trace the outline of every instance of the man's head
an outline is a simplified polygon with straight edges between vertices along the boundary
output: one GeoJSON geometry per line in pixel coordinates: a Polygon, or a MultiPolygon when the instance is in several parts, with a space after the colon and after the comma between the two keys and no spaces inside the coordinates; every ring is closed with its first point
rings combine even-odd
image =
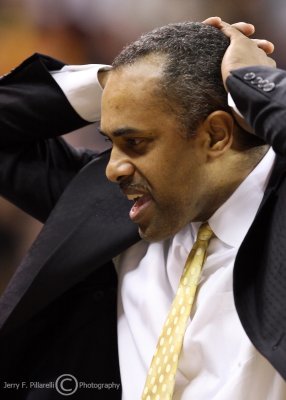
{"type": "Polygon", "coordinates": [[[221,61],[230,40],[217,29],[200,23],[185,22],[187,23],[172,24],[158,28],[144,35],[136,41],[125,48],[114,60],[113,67],[117,69],[130,65],[147,56],[156,54],[161,55],[161,78],[157,83],[158,96],[165,102],[167,107],[173,107],[182,124],[184,130],[188,130],[188,134],[195,133],[199,122],[203,120],[213,111],[221,109],[227,111],[226,93],[223,86],[221,76],[221,61]]]}
{"type": "Polygon", "coordinates": [[[114,142],[111,157],[106,173],[109,179],[118,183],[129,198],[138,198],[131,210],[130,215],[133,221],[139,225],[141,236],[148,240],[161,240],[174,234],[190,221],[207,219],[221,205],[253,167],[254,163],[253,157],[248,156],[243,166],[240,165],[246,149],[253,147],[253,143],[243,143],[241,133],[229,112],[226,95],[221,78],[221,61],[229,42],[222,32],[212,27],[198,23],[188,22],[168,25],[146,34],[124,49],[115,60],[103,94],[101,130],[114,142]]]}

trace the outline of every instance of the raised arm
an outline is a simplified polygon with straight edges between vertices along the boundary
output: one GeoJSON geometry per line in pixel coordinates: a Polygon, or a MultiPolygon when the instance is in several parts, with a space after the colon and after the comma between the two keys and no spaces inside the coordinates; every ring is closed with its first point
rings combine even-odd
{"type": "Polygon", "coordinates": [[[58,136],[79,128],[87,124],[74,110],[65,96],[61,89],[48,71],[59,70],[65,65],[47,56],[35,54],[9,73],[0,79],[0,144],[1,148],[21,142],[24,143],[31,141],[58,136]]]}
{"type": "Polygon", "coordinates": [[[64,64],[46,56],[34,55],[0,80],[0,194],[39,220],[45,221],[54,205],[66,186],[74,176],[95,154],[89,151],[80,152],[69,145],[59,136],[88,124],[75,110],[49,71],[61,70],[64,64]]]}
{"type": "MultiPolygon", "coordinates": [[[[230,39],[230,45],[227,50],[222,62],[222,75],[225,86],[231,95],[237,108],[251,127],[256,135],[260,137],[267,143],[273,146],[274,150],[282,155],[286,155],[286,71],[276,68],[276,63],[269,55],[273,52],[274,48],[273,44],[266,40],[249,39],[243,32],[242,27],[249,24],[242,23],[230,25],[217,18],[212,18],[205,21],[222,30],[230,39]]],[[[236,114],[236,118],[242,126],[243,122],[236,114]]]]}
{"type": "Polygon", "coordinates": [[[225,84],[233,99],[238,109],[248,123],[253,129],[255,134],[260,137],[267,143],[271,145],[278,154],[286,155],[286,71],[280,69],[276,69],[276,63],[263,49],[259,47],[255,41],[248,39],[237,30],[230,26],[227,26],[222,29],[230,38],[231,42],[222,62],[222,74],[225,84]]]}

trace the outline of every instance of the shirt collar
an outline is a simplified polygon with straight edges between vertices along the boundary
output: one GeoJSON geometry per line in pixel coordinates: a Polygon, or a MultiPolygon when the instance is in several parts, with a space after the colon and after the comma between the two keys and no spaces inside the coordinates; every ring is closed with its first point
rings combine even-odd
{"type": "Polygon", "coordinates": [[[263,197],[275,160],[275,153],[271,147],[263,158],[255,168],[239,186],[223,205],[215,212],[208,222],[214,233],[218,238],[226,244],[232,247],[239,247],[243,240],[253,221],[263,197]]]}

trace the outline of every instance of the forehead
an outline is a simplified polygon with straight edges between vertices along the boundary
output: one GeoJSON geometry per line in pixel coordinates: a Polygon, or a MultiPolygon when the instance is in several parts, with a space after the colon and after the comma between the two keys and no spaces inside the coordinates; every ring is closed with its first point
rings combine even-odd
{"type": "Polygon", "coordinates": [[[106,85],[103,91],[102,102],[102,115],[101,124],[103,125],[112,117],[118,116],[123,112],[125,117],[129,114],[129,118],[133,115],[137,115],[148,110],[159,111],[164,101],[159,91],[159,83],[162,77],[165,56],[159,55],[153,55],[145,57],[130,65],[120,67],[110,72],[106,85]]]}

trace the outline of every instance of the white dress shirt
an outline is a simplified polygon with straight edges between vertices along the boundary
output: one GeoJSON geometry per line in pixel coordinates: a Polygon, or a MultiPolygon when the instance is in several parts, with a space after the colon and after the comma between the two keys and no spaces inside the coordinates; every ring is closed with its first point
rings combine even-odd
{"type": "MultiPolygon", "coordinates": [[[[264,158],[224,204],[215,213],[208,221],[216,236],[211,241],[198,290],[198,294],[186,332],[178,369],[173,400],[286,400],[286,383],[265,358],[257,352],[244,332],[236,312],[233,299],[232,282],[233,266],[238,249],[254,218],[262,199],[275,156],[271,148],[264,158]]],[[[200,223],[191,223],[169,240],[148,244],[142,240],[133,246],[116,259],[119,281],[118,308],[118,337],[120,366],[124,400],[140,399],[149,367],[165,320],[176,292],[186,258],[195,240],[200,223]]]]}
{"type": "Polygon", "coordinates": [[[50,73],[62,90],[73,108],[78,113],[80,117],[89,122],[95,122],[100,120],[102,88],[98,80],[98,72],[102,70],[110,70],[112,66],[97,64],[88,64],[86,65],[66,65],[60,70],[50,72],[50,73]]]}

